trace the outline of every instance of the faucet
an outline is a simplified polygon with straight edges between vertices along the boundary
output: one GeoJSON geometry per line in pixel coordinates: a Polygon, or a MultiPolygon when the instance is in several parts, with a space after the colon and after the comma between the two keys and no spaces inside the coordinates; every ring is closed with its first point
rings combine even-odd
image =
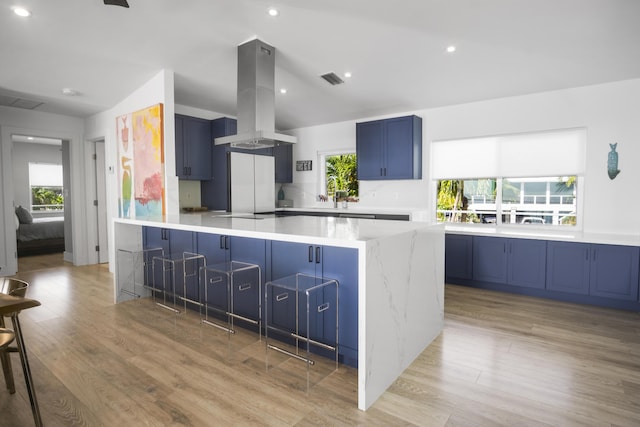
{"type": "Polygon", "coordinates": [[[334,195],[333,200],[334,204],[334,208],[336,208],[338,207],[337,196],[337,177],[332,175],[328,177],[329,181],[333,180],[334,184],[334,195]]]}

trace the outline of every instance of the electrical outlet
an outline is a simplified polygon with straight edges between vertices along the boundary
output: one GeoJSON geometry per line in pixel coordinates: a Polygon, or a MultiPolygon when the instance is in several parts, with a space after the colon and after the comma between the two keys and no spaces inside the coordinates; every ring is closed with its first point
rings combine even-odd
{"type": "Polygon", "coordinates": [[[371,196],[372,198],[376,198],[377,194],[374,190],[372,193],[371,191],[371,196]]]}

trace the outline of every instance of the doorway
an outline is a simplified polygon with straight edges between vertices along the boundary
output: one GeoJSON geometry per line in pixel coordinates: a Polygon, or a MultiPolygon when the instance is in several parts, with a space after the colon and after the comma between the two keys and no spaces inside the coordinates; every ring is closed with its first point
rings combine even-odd
{"type": "Polygon", "coordinates": [[[17,266],[19,271],[23,271],[43,268],[43,262],[49,266],[55,266],[64,264],[65,245],[70,243],[71,230],[70,223],[66,221],[66,211],[70,211],[70,200],[66,195],[69,191],[69,182],[63,178],[69,173],[68,150],[68,142],[61,139],[17,134],[11,134],[12,148],[11,152],[12,174],[12,200],[17,220],[16,228],[17,266]]]}

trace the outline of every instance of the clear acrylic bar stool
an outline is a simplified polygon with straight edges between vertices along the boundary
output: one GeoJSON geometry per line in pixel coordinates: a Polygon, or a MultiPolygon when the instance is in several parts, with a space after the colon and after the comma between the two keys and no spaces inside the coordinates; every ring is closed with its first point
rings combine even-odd
{"type": "Polygon", "coordinates": [[[265,320],[266,366],[268,372],[272,367],[269,360],[269,349],[306,363],[306,391],[310,388],[311,367],[317,364],[318,358],[313,358],[312,353],[333,359],[332,368],[327,372],[334,372],[338,367],[339,345],[338,335],[339,313],[338,280],[317,277],[299,273],[267,282],[265,286],[265,320]],[[273,338],[280,338],[281,341],[274,342],[273,338]]]}

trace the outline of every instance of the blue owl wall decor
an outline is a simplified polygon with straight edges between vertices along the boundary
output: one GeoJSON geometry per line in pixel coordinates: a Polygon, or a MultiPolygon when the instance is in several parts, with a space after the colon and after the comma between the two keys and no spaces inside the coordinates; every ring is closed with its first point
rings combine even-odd
{"type": "Polygon", "coordinates": [[[607,167],[608,175],[611,180],[615,179],[620,172],[621,172],[618,168],[618,154],[616,151],[617,143],[613,144],[609,144],[611,149],[611,150],[608,154],[608,158],[607,167]]]}

